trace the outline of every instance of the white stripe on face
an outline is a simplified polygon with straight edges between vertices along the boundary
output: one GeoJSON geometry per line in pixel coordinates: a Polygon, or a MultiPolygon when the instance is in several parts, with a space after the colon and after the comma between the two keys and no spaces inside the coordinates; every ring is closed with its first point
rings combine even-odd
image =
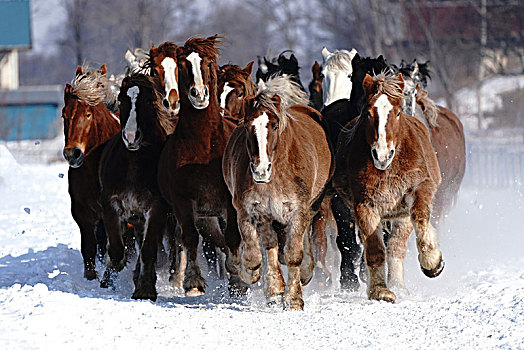
{"type": "Polygon", "coordinates": [[[224,111],[226,107],[226,103],[227,97],[230,92],[234,90],[235,89],[231,87],[230,88],[229,83],[226,82],[224,85],[223,91],[221,94],[220,98],[220,102],[221,112],[220,112],[222,116],[224,115],[224,111]]]}
{"type": "Polygon", "coordinates": [[[388,157],[389,151],[387,143],[386,132],[386,126],[388,118],[389,113],[393,107],[389,101],[387,95],[383,94],[375,101],[374,106],[377,110],[379,118],[378,133],[378,139],[375,146],[377,152],[378,160],[383,161],[388,157]]]}
{"type": "Polygon", "coordinates": [[[255,170],[261,170],[261,172],[265,172],[268,168],[269,164],[269,157],[267,148],[268,138],[268,130],[267,126],[269,122],[269,119],[265,111],[264,113],[255,119],[252,124],[255,128],[255,132],[258,144],[259,152],[259,163],[255,170]]]}
{"type": "Polygon", "coordinates": [[[137,129],[138,129],[137,123],[136,110],[136,102],[138,95],[140,91],[138,86],[134,86],[128,89],[127,94],[131,100],[131,108],[129,118],[125,125],[124,130],[125,137],[124,142],[127,140],[128,142],[132,143],[135,141],[137,129]]]}
{"type": "Polygon", "coordinates": [[[204,87],[203,78],[202,76],[200,64],[202,60],[197,52],[192,52],[186,59],[190,62],[192,66],[192,70],[194,77],[195,89],[197,89],[197,91],[203,95],[204,87]]]}
{"type": "Polygon", "coordinates": [[[178,84],[176,80],[175,70],[177,65],[173,58],[169,57],[165,57],[161,64],[164,69],[164,82],[165,86],[166,98],[168,98],[171,90],[173,89],[178,93],[179,92],[178,88],[178,84]]]}

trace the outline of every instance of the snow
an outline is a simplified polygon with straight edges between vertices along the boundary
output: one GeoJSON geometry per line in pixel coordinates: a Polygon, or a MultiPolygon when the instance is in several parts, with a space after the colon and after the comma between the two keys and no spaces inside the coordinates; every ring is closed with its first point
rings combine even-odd
{"type": "Polygon", "coordinates": [[[168,285],[166,269],[160,269],[157,285],[160,296],[156,302],[132,300],[132,264],[128,266],[117,280],[115,290],[99,288],[98,282],[84,280],[78,229],[70,214],[66,164],[18,164],[4,146],[0,146],[0,322],[0,349],[47,348],[173,348],[177,346],[212,349],[217,348],[238,349],[252,347],[259,349],[290,348],[332,349],[357,348],[420,349],[493,348],[524,349],[524,233],[521,225],[524,202],[522,188],[498,190],[464,188],[440,235],[446,267],[442,275],[432,280],[425,278],[418,267],[414,242],[410,239],[406,265],[406,283],[409,293],[399,291],[396,304],[368,301],[363,289],[355,293],[342,292],[336,283],[332,288],[321,288],[315,284],[305,287],[305,311],[299,312],[266,307],[261,287],[256,287],[249,296],[238,300],[228,298],[226,281],[208,280],[208,293],[202,297],[186,298],[176,295],[168,285]]]}

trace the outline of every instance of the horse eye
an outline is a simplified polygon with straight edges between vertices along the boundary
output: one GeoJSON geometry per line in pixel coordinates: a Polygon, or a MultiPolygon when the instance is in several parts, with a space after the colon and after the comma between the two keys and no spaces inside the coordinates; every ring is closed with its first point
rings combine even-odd
{"type": "Polygon", "coordinates": [[[351,72],[348,76],[348,78],[352,78],[352,74],[351,72]]]}
{"type": "Polygon", "coordinates": [[[87,113],[86,116],[87,119],[90,119],[92,115],[91,113],[87,113]]]}
{"type": "Polygon", "coordinates": [[[242,98],[244,94],[242,93],[244,92],[240,92],[238,95],[239,98],[242,98]]]}

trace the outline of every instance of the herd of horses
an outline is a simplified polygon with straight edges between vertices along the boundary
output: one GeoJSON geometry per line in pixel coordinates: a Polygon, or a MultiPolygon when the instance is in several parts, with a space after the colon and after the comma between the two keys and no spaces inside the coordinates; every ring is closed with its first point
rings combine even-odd
{"type": "Polygon", "coordinates": [[[465,145],[462,124],[452,112],[429,99],[426,87],[430,72],[426,64],[403,62],[398,68],[382,58],[363,58],[354,50],[322,51],[323,63],[314,62],[308,94],[300,82],[298,59],[287,51],[274,58],[258,57],[257,84],[251,78],[254,61],[243,68],[232,64],[218,66],[220,35],[189,38],[181,47],[168,41],[145,52],[127,53],[128,71],[115,93],[104,65],[98,70],[78,66],[73,82],[65,85],[63,113],[65,141],[63,155],[70,165],[68,177],[72,216],[80,228],[85,277],[90,280],[99,278],[101,287],[111,287],[131,256],[137,256],[132,298],[156,300],[156,269],[160,259],[170,259],[170,283],[190,297],[205,294],[206,284],[197,261],[200,236],[207,262],[219,278],[227,278],[230,295],[242,295],[263,276],[268,304],[303,310],[302,289],[317,271],[329,284],[332,274],[326,263],[327,243],[335,241],[341,253],[340,270],[341,288],[354,290],[367,281],[369,299],[395,302],[393,287],[404,288],[404,261],[408,237],[415,230],[420,267],[427,277],[438,277],[444,266],[436,231],[453,203],[465,172],[465,145]],[[96,260],[105,262],[104,276],[96,276],[96,260]],[[280,265],[287,265],[287,283],[280,265]]]}

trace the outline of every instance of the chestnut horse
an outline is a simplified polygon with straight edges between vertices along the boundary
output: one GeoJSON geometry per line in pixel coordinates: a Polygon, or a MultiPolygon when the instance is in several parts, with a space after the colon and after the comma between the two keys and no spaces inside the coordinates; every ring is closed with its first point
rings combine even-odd
{"type": "Polygon", "coordinates": [[[68,172],[69,192],[71,199],[71,211],[74,219],[79,227],[81,236],[81,251],[84,263],[84,275],[88,280],[96,279],[95,263],[97,251],[97,239],[101,256],[105,255],[106,236],[102,219],[102,209],[100,205],[100,187],[98,181],[98,170],[100,158],[105,142],[120,130],[120,124],[119,117],[108,110],[107,105],[115,106],[106,76],[106,68],[104,64],[98,71],[90,70],[85,67],[78,67],[74,79],[71,84],[66,84],[64,92],[64,107],[62,111],[62,116],[64,123],[65,145],[63,153],[70,166],[68,172]]]}
{"type": "MultiPolygon", "coordinates": [[[[440,171],[427,129],[419,120],[401,112],[402,105],[404,82],[401,74],[387,77],[382,74],[374,77],[366,75],[363,84],[366,100],[365,107],[355,126],[348,132],[341,134],[337,156],[337,167],[333,181],[335,188],[352,211],[357,226],[360,239],[364,246],[369,275],[368,282],[368,295],[370,299],[395,302],[396,296],[387,286],[385,275],[385,265],[386,255],[382,238],[383,232],[383,223],[387,220],[402,225],[409,222],[415,229],[420,266],[427,277],[435,277],[440,274],[444,266],[441,253],[438,247],[437,233],[430,222],[433,198],[441,181],[440,171]]],[[[388,262],[395,262],[403,257],[388,257],[388,262]]]]}
{"type": "MultiPolygon", "coordinates": [[[[221,116],[217,93],[217,77],[219,70],[217,63],[218,53],[216,46],[220,41],[220,36],[216,35],[206,38],[193,37],[186,41],[177,56],[179,75],[180,103],[179,121],[173,136],[168,139],[160,157],[158,173],[158,181],[161,192],[171,206],[174,214],[182,230],[183,242],[187,255],[187,264],[183,284],[187,296],[196,296],[204,293],[206,285],[197,262],[197,252],[200,234],[225,251],[227,257],[226,266],[230,275],[229,282],[231,294],[246,292],[246,286],[238,275],[240,236],[238,230],[235,210],[231,203],[231,196],[224,181],[221,169],[223,152],[236,123],[221,116]],[[218,218],[224,221],[225,226],[222,231],[218,218]]],[[[179,282],[174,278],[173,283],[179,282]]]]}
{"type": "Polygon", "coordinates": [[[230,119],[237,124],[244,120],[240,109],[242,108],[244,99],[248,96],[254,95],[256,91],[256,86],[252,80],[251,75],[254,62],[252,61],[243,68],[236,65],[229,64],[221,66],[218,78],[218,93],[220,106],[221,110],[220,113],[222,117],[230,119]]]}
{"type": "Polygon", "coordinates": [[[317,213],[334,166],[331,150],[324,130],[315,120],[318,112],[309,106],[307,96],[297,84],[292,84],[289,76],[276,77],[260,83],[257,95],[246,100],[244,124],[235,129],[224,154],[223,165],[224,178],[233,197],[233,204],[238,214],[238,222],[242,237],[242,257],[241,278],[250,285],[260,280],[262,265],[262,251],[266,252],[267,266],[265,277],[265,294],[270,303],[285,301],[285,305],[291,309],[303,309],[302,285],[307,284],[313,275],[313,261],[309,233],[313,216],[317,213]],[[286,288],[278,259],[278,230],[286,235],[284,251],[285,260],[288,268],[288,279],[286,288]]]}
{"type": "Polygon", "coordinates": [[[108,236],[108,248],[109,262],[100,286],[105,287],[112,285],[114,275],[124,267],[126,262],[126,250],[124,236],[128,222],[133,225],[136,240],[140,251],[134,275],[135,288],[132,298],[156,300],[157,294],[155,286],[156,280],[155,264],[157,257],[157,250],[166,228],[167,222],[168,206],[161,196],[157,184],[157,166],[160,153],[167,136],[173,132],[175,126],[161,103],[164,92],[159,79],[140,74],[134,74],[124,79],[119,96],[122,127],[122,132],[111,139],[105,148],[101,160],[99,175],[102,192],[101,199],[104,212],[104,221],[108,236]]]}
{"type": "Polygon", "coordinates": [[[322,91],[323,78],[320,64],[316,60],[311,68],[312,74],[312,79],[308,87],[309,93],[309,98],[313,106],[317,111],[321,111],[324,105],[323,100],[323,89],[322,91]]]}

